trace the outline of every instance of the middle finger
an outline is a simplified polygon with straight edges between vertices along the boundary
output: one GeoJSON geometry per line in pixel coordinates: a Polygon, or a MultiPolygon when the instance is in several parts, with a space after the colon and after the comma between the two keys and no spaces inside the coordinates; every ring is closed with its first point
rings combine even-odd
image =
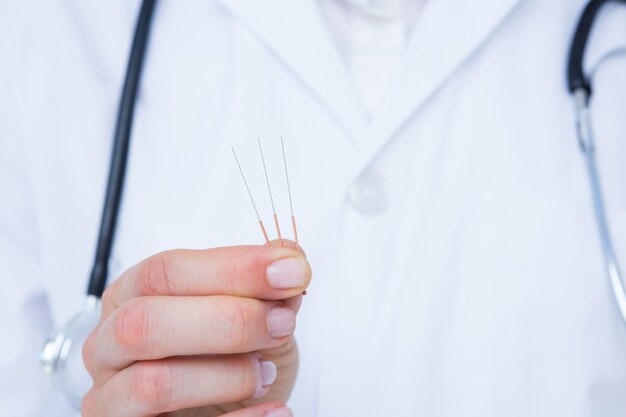
{"type": "Polygon", "coordinates": [[[92,345],[98,346],[93,363],[115,370],[125,368],[135,361],[158,359],[167,357],[202,354],[233,354],[280,346],[286,342],[295,329],[295,313],[281,301],[263,301],[255,299],[229,296],[210,296],[182,297],[152,296],[136,298],[124,304],[103,323],[94,335],[96,339],[92,345]]]}

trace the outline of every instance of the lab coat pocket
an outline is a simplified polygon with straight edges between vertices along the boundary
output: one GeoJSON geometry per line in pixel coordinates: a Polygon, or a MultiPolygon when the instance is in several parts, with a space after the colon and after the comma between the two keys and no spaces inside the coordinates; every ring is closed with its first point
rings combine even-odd
{"type": "MultiPolygon", "coordinates": [[[[477,415],[572,416],[605,415],[590,412],[608,401],[618,402],[626,409],[626,404],[622,395],[607,399],[603,388],[598,398],[598,388],[617,384],[623,389],[626,382],[626,362],[623,352],[626,347],[626,332],[615,304],[606,274],[592,206],[560,199],[510,192],[481,191],[473,204],[470,273],[468,285],[468,372],[470,409],[477,415]]],[[[622,263],[626,261],[626,212],[609,212],[611,231],[622,263]]]]}

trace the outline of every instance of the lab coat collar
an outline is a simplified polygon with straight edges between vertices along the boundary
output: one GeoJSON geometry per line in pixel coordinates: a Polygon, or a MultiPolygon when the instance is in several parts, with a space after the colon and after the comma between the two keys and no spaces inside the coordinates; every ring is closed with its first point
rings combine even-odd
{"type": "Polygon", "coordinates": [[[483,0],[473,1],[438,0],[427,2],[419,21],[412,35],[411,42],[398,76],[370,129],[364,145],[363,159],[360,166],[365,167],[384,145],[398,133],[410,118],[453,74],[462,65],[489,39],[498,28],[520,0],[483,0]]]}
{"type": "Polygon", "coordinates": [[[366,114],[340,55],[338,48],[315,0],[218,0],[223,6],[236,16],[284,62],[311,90],[329,111],[332,117],[350,137],[355,145],[364,135],[367,124],[366,114]]]}
{"type": "Polygon", "coordinates": [[[386,143],[393,138],[407,121],[437,90],[492,34],[520,0],[478,0],[467,2],[452,0],[439,0],[427,2],[419,22],[413,33],[405,59],[381,109],[370,124],[334,41],[315,0],[218,0],[275,52],[312,91],[328,109],[332,116],[348,134],[359,151],[356,159],[349,164],[350,180],[358,175],[369,163],[386,143]]]}

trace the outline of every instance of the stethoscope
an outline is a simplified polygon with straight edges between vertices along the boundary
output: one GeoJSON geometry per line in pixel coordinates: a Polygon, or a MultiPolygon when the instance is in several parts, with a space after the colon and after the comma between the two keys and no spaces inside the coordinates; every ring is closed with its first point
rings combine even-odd
{"type": "MultiPolygon", "coordinates": [[[[94,263],[90,275],[85,308],[48,339],[41,353],[41,363],[44,371],[73,407],[79,410],[81,399],[91,384],[83,368],[81,351],[83,342],[96,325],[100,314],[100,299],[106,286],[109,262],[124,182],[136,97],[156,0],[143,0],[136,25],[117,116],[112,155],[94,263]]],[[[567,69],[568,88],[574,99],[576,107],[578,141],[586,162],[595,214],[606,268],[616,302],[622,317],[626,322],[626,293],[610,236],[596,163],[594,142],[590,117],[591,77],[586,75],[583,69],[583,59],[591,28],[599,9],[605,4],[611,1],[626,3],[626,0],[591,0],[586,6],[578,23],[570,50],[567,69]]]]}
{"type": "MultiPolygon", "coordinates": [[[[605,4],[612,0],[591,0],[585,8],[578,24],[570,50],[567,69],[567,77],[569,92],[573,95],[576,109],[578,142],[586,163],[595,215],[606,269],[614,297],[622,317],[626,322],[626,292],[612,242],[603,201],[602,193],[595,155],[595,146],[591,122],[590,109],[590,100],[592,92],[591,78],[586,76],[583,69],[583,60],[586,47],[592,26],[599,9],[605,4]]],[[[626,0],[613,0],[625,3],[626,0]]]]}

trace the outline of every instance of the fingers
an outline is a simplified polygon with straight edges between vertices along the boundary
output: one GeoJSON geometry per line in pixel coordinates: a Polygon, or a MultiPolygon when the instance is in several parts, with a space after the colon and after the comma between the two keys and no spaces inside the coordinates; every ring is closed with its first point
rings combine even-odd
{"type": "Polygon", "coordinates": [[[222,404],[256,398],[265,395],[276,378],[276,368],[272,362],[262,362],[254,355],[239,355],[224,357],[198,357],[170,358],[162,360],[138,362],[118,373],[98,389],[97,393],[92,390],[85,397],[83,404],[83,415],[127,417],[135,417],[153,415],[176,410],[222,404]]]}
{"type": "MultiPolygon", "coordinates": [[[[155,296],[136,298],[126,303],[114,312],[96,331],[87,343],[94,351],[91,358],[86,358],[86,363],[98,363],[97,369],[121,369],[138,360],[152,360],[175,356],[206,354],[235,354],[276,347],[284,344],[295,329],[296,319],[294,310],[281,301],[270,302],[247,298],[223,296],[187,297],[172,297],[155,296]]],[[[291,302],[297,304],[297,295],[291,302]]]]}
{"type": "Polygon", "coordinates": [[[265,246],[278,247],[282,247],[292,249],[300,252],[305,256],[307,255],[306,254],[301,246],[297,245],[294,241],[287,239],[282,239],[282,244],[281,246],[281,241],[278,239],[275,239],[263,245],[265,246]]]}
{"type": "MultiPolygon", "coordinates": [[[[291,335],[295,327],[295,316],[302,300],[302,293],[311,280],[311,269],[303,253],[288,247],[292,242],[284,241],[286,246],[243,246],[191,251],[183,250],[165,252],[147,259],[124,273],[103,295],[101,321],[83,347],[85,362],[94,380],[94,386],[83,402],[86,416],[146,416],[195,407],[206,407],[240,401],[264,395],[276,377],[276,367],[269,361],[259,362],[260,355],[245,352],[273,352],[293,341],[291,335]]],[[[289,417],[291,413],[278,403],[244,408],[225,415],[231,417],[289,417]]]]}
{"type": "Polygon", "coordinates": [[[282,300],[285,305],[297,314],[301,306],[303,298],[303,294],[298,294],[298,295],[285,300],[282,300]]]}
{"type": "Polygon", "coordinates": [[[291,410],[280,403],[266,403],[244,408],[233,412],[221,415],[220,417],[293,417],[291,410]]]}
{"type": "Polygon", "coordinates": [[[202,250],[177,250],[164,252],[146,259],[127,271],[107,289],[103,298],[103,316],[106,317],[113,310],[132,298],[150,295],[176,295],[180,296],[205,295],[231,295],[272,300],[288,298],[301,293],[308,285],[311,278],[311,269],[303,254],[288,248],[268,246],[236,246],[202,250]]]}

